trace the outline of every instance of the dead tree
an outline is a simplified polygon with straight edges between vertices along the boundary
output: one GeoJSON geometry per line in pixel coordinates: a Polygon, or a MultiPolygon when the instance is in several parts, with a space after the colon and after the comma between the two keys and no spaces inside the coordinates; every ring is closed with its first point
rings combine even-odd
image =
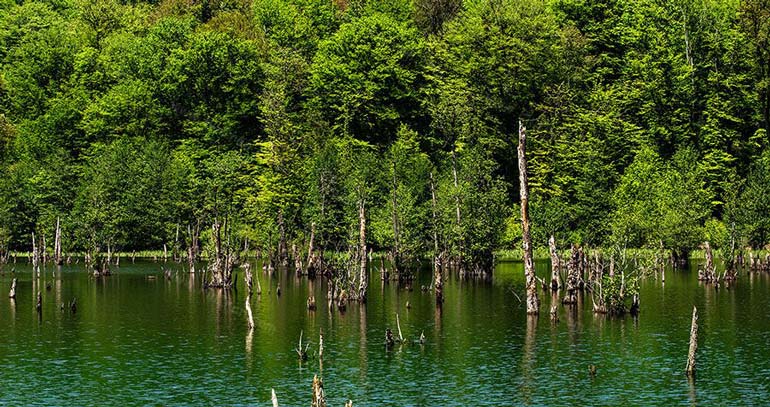
{"type": "Polygon", "coordinates": [[[311,407],[326,407],[326,401],[323,386],[322,380],[316,375],[314,375],[312,386],[312,396],[311,407]]]}
{"type": "Polygon", "coordinates": [[[698,278],[700,281],[711,282],[715,282],[716,276],[712,250],[709,242],[707,240],[703,246],[705,251],[706,261],[704,268],[699,268],[699,274],[698,278]]]}
{"type": "Polygon", "coordinates": [[[698,323],[697,325],[698,317],[697,309],[694,305],[693,310],[688,355],[687,363],[685,373],[690,377],[694,377],[696,370],[696,358],[698,335],[698,323]]]}
{"type": "Polygon", "coordinates": [[[359,202],[359,254],[359,263],[360,261],[359,274],[358,299],[361,302],[366,302],[366,293],[368,285],[367,260],[366,249],[366,221],[365,204],[362,198],[359,202]]]}
{"type": "Polygon", "coordinates": [[[9,294],[9,298],[13,299],[16,298],[16,289],[17,279],[15,278],[13,278],[11,288],[9,294]]]}
{"type": "Polygon", "coordinates": [[[537,295],[535,270],[533,260],[533,253],[529,219],[528,202],[528,186],[526,152],[526,130],[520,120],[519,122],[518,166],[519,168],[520,188],[521,202],[521,218],[522,226],[524,267],[525,271],[526,287],[527,314],[533,315],[539,313],[539,300],[537,295]]]}
{"type": "Polygon", "coordinates": [[[247,314],[247,318],[248,326],[249,330],[253,330],[255,326],[253,318],[252,310],[250,304],[250,296],[247,296],[246,300],[245,301],[245,306],[247,314]]]}
{"type": "Polygon", "coordinates": [[[567,270],[566,293],[564,299],[561,301],[565,304],[577,304],[577,293],[580,275],[580,252],[575,244],[572,244],[570,254],[570,259],[567,265],[567,270]]]}
{"type": "Polygon", "coordinates": [[[57,217],[56,228],[55,232],[54,255],[55,265],[61,265],[63,261],[62,254],[62,235],[61,228],[60,219],[61,218],[57,217]]]}
{"type": "Polygon", "coordinates": [[[316,225],[314,221],[311,224],[310,240],[309,238],[307,261],[306,264],[306,272],[309,278],[314,278],[318,267],[316,255],[314,250],[315,236],[315,229],[316,225]]]}
{"type": "Polygon", "coordinates": [[[32,236],[32,261],[33,273],[35,273],[39,274],[40,272],[39,264],[40,260],[40,254],[39,249],[36,242],[35,234],[33,231],[32,236]]]}
{"type": "Polygon", "coordinates": [[[561,285],[560,277],[561,267],[561,263],[556,248],[555,239],[552,234],[549,240],[549,249],[551,261],[551,289],[555,291],[559,289],[561,285]]]}
{"type": "Polygon", "coordinates": [[[244,280],[246,287],[248,291],[248,295],[251,296],[253,291],[253,276],[250,268],[250,264],[246,262],[243,266],[244,272],[244,280]]]}
{"type": "Polygon", "coordinates": [[[440,261],[439,256],[436,256],[434,260],[434,289],[436,297],[436,305],[441,306],[444,300],[443,291],[443,277],[441,269],[440,261]]]}
{"type": "Polygon", "coordinates": [[[226,236],[228,234],[227,225],[227,220],[224,221],[224,225],[220,224],[218,220],[215,219],[212,229],[212,236],[214,239],[214,254],[209,266],[209,270],[212,276],[211,280],[208,284],[209,287],[224,288],[230,288],[232,285],[232,272],[234,260],[234,256],[231,252],[229,242],[226,242],[223,249],[222,238],[222,228],[224,227],[226,236]]]}

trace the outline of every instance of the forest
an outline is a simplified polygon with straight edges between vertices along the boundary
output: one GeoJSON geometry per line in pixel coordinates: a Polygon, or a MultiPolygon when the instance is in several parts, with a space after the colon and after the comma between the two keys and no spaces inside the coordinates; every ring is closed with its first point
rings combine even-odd
{"type": "Polygon", "coordinates": [[[532,238],[535,248],[547,248],[551,234],[561,246],[577,243],[590,247],[665,248],[682,257],[708,240],[714,248],[762,248],[770,238],[770,0],[166,0],[159,1],[77,0],[24,1],[0,0],[0,254],[31,249],[31,234],[52,251],[58,223],[64,252],[161,250],[198,256],[219,251],[220,236],[231,247],[255,249],[277,259],[308,246],[332,252],[381,251],[406,267],[430,256],[451,256],[473,271],[489,269],[498,251],[522,247],[517,152],[519,121],[527,127],[532,238]]]}

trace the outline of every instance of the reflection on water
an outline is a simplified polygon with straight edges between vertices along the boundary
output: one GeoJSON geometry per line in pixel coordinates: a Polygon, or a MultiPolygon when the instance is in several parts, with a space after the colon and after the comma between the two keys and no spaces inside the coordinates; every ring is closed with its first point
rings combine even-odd
{"type": "MultiPolygon", "coordinates": [[[[7,293],[13,277],[18,277],[16,300],[0,296],[0,353],[4,365],[0,379],[0,405],[92,405],[185,404],[270,405],[270,388],[275,388],[282,405],[307,405],[313,374],[322,374],[330,405],[343,405],[349,397],[357,405],[573,405],[762,404],[769,390],[770,360],[764,351],[770,343],[767,322],[770,315],[769,276],[744,274],[730,288],[697,284],[695,272],[666,271],[666,283],[654,277],[641,283],[641,313],[638,318],[613,318],[592,314],[590,298],[581,294],[576,305],[561,305],[558,294],[543,302],[540,317],[528,318],[516,294],[523,297],[524,279],[520,262],[500,263],[491,281],[460,281],[451,275],[444,285],[445,303],[438,309],[431,291],[399,289],[395,283],[372,284],[366,305],[351,303],[344,314],[323,305],[328,287],[323,279],[309,281],[288,273],[263,273],[258,263],[251,268],[264,293],[250,298],[255,327],[248,330],[245,305],[247,290],[237,278],[237,291],[203,290],[201,276],[175,270],[167,279],[158,263],[125,263],[110,277],[96,279],[77,267],[50,268],[33,277],[28,265],[16,264],[17,272],[0,275],[0,292],[7,293]],[[693,304],[702,310],[697,383],[689,382],[683,373],[693,304]],[[384,345],[385,327],[396,328],[397,312],[407,343],[388,352],[384,345]],[[310,361],[299,365],[294,350],[301,330],[310,343],[310,361]],[[324,363],[318,358],[319,332],[324,332],[324,363]],[[550,304],[556,302],[559,322],[550,323],[550,304]],[[307,296],[314,295],[319,306],[313,311],[307,309],[307,296]],[[43,297],[41,314],[34,309],[38,290],[43,297]],[[70,312],[67,304],[77,297],[78,312],[70,312]],[[596,366],[596,376],[588,374],[591,365],[596,366]],[[416,343],[423,332],[427,343],[416,343]]],[[[413,286],[430,285],[431,273],[427,267],[413,286]]],[[[538,262],[538,275],[548,276],[548,262],[538,262]]]]}

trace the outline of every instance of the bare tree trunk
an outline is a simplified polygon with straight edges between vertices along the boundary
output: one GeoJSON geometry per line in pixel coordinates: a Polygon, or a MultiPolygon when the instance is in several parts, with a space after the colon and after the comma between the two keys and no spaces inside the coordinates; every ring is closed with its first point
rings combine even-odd
{"type": "Polygon", "coordinates": [[[359,226],[360,230],[359,255],[360,259],[359,280],[359,286],[358,299],[362,302],[366,302],[366,292],[368,284],[367,262],[366,245],[366,221],[365,204],[362,198],[359,202],[359,226]]]}
{"type": "Polygon", "coordinates": [[[314,251],[315,237],[315,229],[316,225],[314,221],[311,224],[311,230],[309,242],[308,247],[308,251],[306,267],[307,273],[309,278],[315,277],[316,266],[315,255],[314,251]]]}
{"type": "Polygon", "coordinates": [[[711,247],[708,241],[704,243],[704,248],[706,259],[705,268],[699,271],[699,280],[709,282],[713,282],[715,279],[715,268],[713,260],[713,255],[711,247]]]}
{"type": "Polygon", "coordinates": [[[434,289],[436,297],[436,302],[437,306],[442,306],[444,298],[443,295],[443,277],[441,269],[440,261],[438,256],[436,256],[434,262],[434,289]]]}
{"type": "Polygon", "coordinates": [[[10,298],[14,299],[16,296],[16,289],[17,279],[15,278],[13,278],[11,288],[9,294],[9,298],[10,298]]]}
{"type": "Polygon", "coordinates": [[[288,265],[288,251],[286,239],[285,228],[284,223],[283,210],[281,209],[278,214],[279,238],[278,254],[280,263],[282,266],[287,267],[288,265]]]}
{"type": "Polygon", "coordinates": [[[431,171],[430,174],[431,203],[432,205],[432,218],[433,224],[432,231],[434,247],[434,255],[438,259],[439,253],[438,232],[437,209],[437,203],[434,180],[433,171],[431,171]]]}
{"type": "Polygon", "coordinates": [[[323,386],[322,380],[316,375],[314,375],[312,386],[312,396],[311,407],[326,407],[326,401],[323,386]]]}
{"type": "Polygon", "coordinates": [[[399,223],[398,212],[397,189],[396,164],[394,160],[393,164],[392,191],[392,226],[394,235],[393,254],[394,268],[398,269],[400,255],[399,246],[399,223]]]}
{"type": "Polygon", "coordinates": [[[561,265],[559,257],[556,248],[555,239],[552,234],[549,240],[549,247],[551,262],[551,286],[552,290],[558,290],[561,285],[560,276],[561,265]]]}
{"type": "Polygon", "coordinates": [[[577,304],[577,299],[576,292],[578,288],[578,283],[580,274],[580,252],[576,244],[571,244],[570,259],[567,266],[568,271],[567,273],[566,290],[567,292],[562,302],[566,304],[577,304]]]}
{"type": "Polygon", "coordinates": [[[697,325],[698,317],[697,308],[693,307],[689,347],[687,364],[686,367],[686,374],[691,377],[695,377],[696,367],[696,358],[698,335],[698,323],[697,325]]]}
{"type": "Polygon", "coordinates": [[[62,265],[62,241],[61,230],[60,219],[61,218],[57,217],[56,229],[55,234],[54,257],[56,265],[62,265]]]}
{"type": "Polygon", "coordinates": [[[40,271],[39,266],[39,250],[36,241],[35,234],[33,231],[32,236],[32,259],[33,273],[35,273],[39,274],[40,271]]]}
{"type": "Polygon", "coordinates": [[[520,186],[521,206],[521,215],[523,242],[523,255],[526,283],[526,292],[527,314],[533,315],[539,313],[539,300],[537,295],[535,270],[533,260],[533,253],[531,237],[528,207],[528,183],[526,153],[526,129],[519,120],[519,132],[518,159],[520,186]]]}
{"type": "MultiPolygon", "coordinates": [[[[459,230],[461,226],[461,219],[460,202],[459,189],[456,154],[456,148],[453,144],[452,153],[452,166],[455,200],[456,220],[456,224],[459,230]]],[[[464,239],[461,235],[459,240],[460,246],[460,252],[457,257],[457,261],[461,276],[465,275],[463,261],[464,239]]]]}

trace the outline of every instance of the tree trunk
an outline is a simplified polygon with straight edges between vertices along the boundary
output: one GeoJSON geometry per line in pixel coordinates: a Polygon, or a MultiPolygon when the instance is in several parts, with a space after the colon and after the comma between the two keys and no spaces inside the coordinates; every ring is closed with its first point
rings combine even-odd
{"type": "Polygon", "coordinates": [[[323,386],[322,380],[317,377],[319,376],[314,375],[312,386],[312,396],[311,407],[326,407],[326,401],[323,386]]]}
{"type": "Polygon", "coordinates": [[[686,374],[691,377],[695,377],[696,367],[696,358],[698,335],[698,323],[697,325],[698,317],[697,308],[693,306],[693,312],[692,317],[690,337],[689,348],[687,363],[686,368],[686,374]]]}
{"type": "Polygon", "coordinates": [[[438,256],[436,256],[434,262],[434,289],[436,297],[436,302],[437,306],[442,306],[444,298],[443,295],[443,277],[441,269],[440,261],[438,256]]]}
{"type": "Polygon", "coordinates": [[[397,188],[396,165],[394,160],[393,164],[392,191],[392,225],[394,237],[393,248],[393,253],[394,267],[398,270],[399,259],[400,255],[399,246],[400,231],[398,213],[397,188]]]}
{"type": "Polygon", "coordinates": [[[35,273],[39,274],[40,271],[39,266],[39,250],[36,241],[35,234],[33,231],[32,236],[32,259],[33,273],[35,273]]]}
{"type": "Polygon", "coordinates": [[[526,290],[527,314],[539,314],[539,300],[537,295],[535,270],[533,260],[533,255],[528,208],[528,184],[526,154],[526,129],[519,120],[519,132],[518,159],[520,186],[521,204],[521,214],[523,245],[523,252],[524,267],[526,282],[526,290]]]}
{"type": "Polygon", "coordinates": [[[561,285],[560,276],[561,265],[559,257],[556,248],[555,239],[552,234],[549,240],[549,249],[551,261],[551,286],[552,290],[558,290],[561,285]]]}
{"type": "Polygon", "coordinates": [[[568,271],[567,273],[566,290],[567,292],[562,302],[566,304],[577,304],[577,299],[576,292],[578,287],[580,272],[580,252],[576,244],[572,244],[570,254],[570,260],[567,266],[568,271]]]}
{"type": "Polygon", "coordinates": [[[704,268],[699,270],[699,280],[709,282],[713,282],[715,279],[715,268],[713,258],[713,253],[709,242],[708,241],[704,243],[704,249],[706,258],[706,262],[704,268]]]}
{"type": "Polygon", "coordinates": [[[311,230],[309,242],[308,247],[308,253],[307,257],[306,268],[307,274],[309,278],[313,278],[315,276],[316,266],[316,262],[314,250],[315,236],[315,229],[316,225],[314,221],[311,224],[311,230]]]}
{"type": "MultiPolygon", "coordinates": [[[[460,198],[456,154],[456,146],[453,145],[452,154],[452,168],[455,200],[456,220],[457,229],[460,230],[461,224],[460,198]]],[[[464,239],[462,235],[459,238],[459,252],[457,256],[457,266],[459,267],[460,275],[464,276],[463,254],[464,248],[464,239]]]]}
{"type": "Polygon", "coordinates": [[[284,267],[288,267],[288,251],[286,239],[285,228],[284,223],[283,210],[279,210],[278,216],[279,236],[279,241],[278,252],[280,264],[284,267]]]}
{"type": "Polygon", "coordinates": [[[54,257],[56,265],[62,265],[62,241],[61,230],[60,219],[61,218],[57,217],[56,229],[55,234],[54,257]]]}
{"type": "Polygon", "coordinates": [[[365,204],[362,198],[359,202],[359,226],[360,230],[359,255],[360,258],[358,298],[360,302],[366,302],[366,293],[368,282],[367,264],[366,241],[366,223],[365,204]]]}
{"type": "Polygon", "coordinates": [[[437,204],[434,180],[433,173],[431,170],[430,175],[430,181],[431,197],[433,229],[432,231],[434,247],[434,257],[439,258],[438,230],[437,211],[437,204]]]}
{"type": "Polygon", "coordinates": [[[9,298],[10,298],[14,299],[16,296],[16,289],[17,279],[15,278],[13,278],[11,288],[9,294],[9,298]]]}

